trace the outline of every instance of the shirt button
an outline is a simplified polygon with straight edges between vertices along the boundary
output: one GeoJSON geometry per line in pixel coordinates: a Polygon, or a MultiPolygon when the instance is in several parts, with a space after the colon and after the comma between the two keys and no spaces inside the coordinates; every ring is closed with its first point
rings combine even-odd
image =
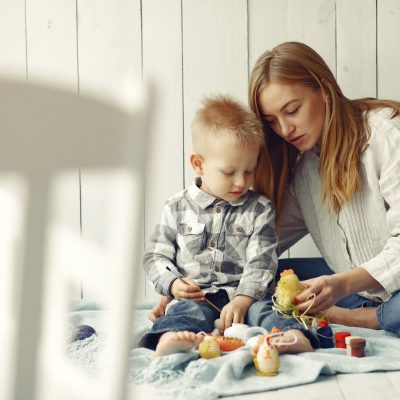
{"type": "Polygon", "coordinates": [[[220,268],[217,266],[214,268],[215,272],[220,272],[220,268]]]}
{"type": "Polygon", "coordinates": [[[190,226],[188,226],[188,232],[191,232],[192,231],[192,227],[190,226]]]}
{"type": "Polygon", "coordinates": [[[213,241],[212,240],[209,244],[210,247],[213,248],[215,247],[215,242],[213,241]]]}
{"type": "Polygon", "coordinates": [[[216,213],[220,213],[221,212],[221,208],[220,207],[216,207],[215,210],[216,213]]]}
{"type": "Polygon", "coordinates": [[[258,290],[257,293],[257,294],[259,297],[263,296],[264,292],[262,290],[258,290]]]}
{"type": "Polygon", "coordinates": [[[236,229],[236,231],[241,233],[242,231],[243,233],[243,228],[241,226],[237,226],[236,229]]]}

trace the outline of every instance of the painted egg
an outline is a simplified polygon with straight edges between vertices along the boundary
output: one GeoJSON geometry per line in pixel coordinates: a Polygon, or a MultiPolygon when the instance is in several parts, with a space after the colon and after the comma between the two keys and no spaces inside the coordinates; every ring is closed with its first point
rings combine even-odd
{"type": "Polygon", "coordinates": [[[199,353],[202,358],[208,359],[217,357],[221,356],[221,351],[219,343],[212,337],[208,336],[206,336],[199,346],[199,353]]]}
{"type": "Polygon", "coordinates": [[[79,325],[73,328],[73,341],[82,340],[86,339],[96,334],[96,332],[94,328],[88,325],[79,325]]]}

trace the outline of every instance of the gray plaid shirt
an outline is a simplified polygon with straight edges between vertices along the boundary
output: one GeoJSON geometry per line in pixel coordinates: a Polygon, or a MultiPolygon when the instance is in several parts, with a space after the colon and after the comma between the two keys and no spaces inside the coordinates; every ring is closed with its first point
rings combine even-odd
{"type": "Polygon", "coordinates": [[[155,229],[144,257],[144,267],[158,294],[170,295],[170,288],[176,276],[165,268],[168,266],[180,276],[189,278],[195,281],[204,293],[214,293],[221,289],[226,290],[230,299],[240,294],[259,299],[265,296],[268,286],[273,280],[277,268],[276,241],[274,226],[274,212],[271,202],[264,196],[252,191],[232,203],[216,198],[201,190],[196,184],[202,183],[198,181],[166,201],[162,213],[161,222],[155,229]]]}

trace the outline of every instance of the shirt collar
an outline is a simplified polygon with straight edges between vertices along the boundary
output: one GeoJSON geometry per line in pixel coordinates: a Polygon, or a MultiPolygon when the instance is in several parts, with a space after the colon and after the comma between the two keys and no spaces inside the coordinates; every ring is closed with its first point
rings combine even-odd
{"type": "Polygon", "coordinates": [[[197,176],[195,180],[188,189],[188,194],[191,199],[199,206],[203,209],[205,209],[211,205],[227,203],[233,206],[239,206],[245,203],[249,196],[248,192],[233,202],[229,202],[222,199],[217,198],[207,193],[200,189],[201,183],[201,178],[197,176]]]}

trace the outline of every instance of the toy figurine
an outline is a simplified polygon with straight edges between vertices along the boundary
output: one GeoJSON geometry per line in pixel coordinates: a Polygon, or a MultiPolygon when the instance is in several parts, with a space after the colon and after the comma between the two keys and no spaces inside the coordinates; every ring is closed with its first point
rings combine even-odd
{"type": "Polygon", "coordinates": [[[286,309],[292,309],[295,303],[294,298],[304,290],[304,286],[300,284],[298,277],[296,275],[292,269],[288,269],[283,271],[280,275],[280,279],[277,284],[275,295],[277,304],[286,309]]]}
{"type": "Polygon", "coordinates": [[[364,338],[357,336],[348,336],[345,338],[345,342],[347,351],[347,355],[355,357],[364,357],[364,350],[366,345],[366,341],[364,338]]]}
{"type": "Polygon", "coordinates": [[[270,345],[271,336],[260,336],[258,342],[258,351],[253,359],[256,370],[257,370],[256,375],[261,376],[273,376],[277,375],[280,367],[280,363],[279,354],[277,349],[270,345]]]}
{"type": "Polygon", "coordinates": [[[307,313],[312,306],[316,295],[312,294],[305,300],[312,300],[306,310],[300,312],[296,307],[297,302],[296,298],[305,288],[300,282],[297,276],[292,269],[288,269],[281,272],[281,277],[277,285],[276,290],[272,298],[273,308],[278,314],[284,318],[294,318],[301,323],[306,329],[310,329],[315,321],[322,318],[322,313],[315,316],[311,315],[307,315],[307,313]]]}

